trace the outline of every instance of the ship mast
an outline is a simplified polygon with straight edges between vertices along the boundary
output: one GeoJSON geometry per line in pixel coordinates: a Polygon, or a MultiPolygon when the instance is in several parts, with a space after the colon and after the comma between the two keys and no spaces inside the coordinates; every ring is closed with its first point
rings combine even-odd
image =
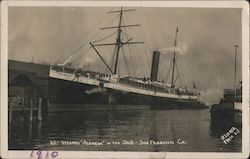
{"type": "Polygon", "coordinates": [[[117,49],[115,63],[114,74],[118,73],[117,72],[117,68],[118,62],[119,53],[121,46],[121,25],[122,17],[123,13],[122,8],[121,6],[120,15],[118,28],[118,32],[117,35],[118,33],[117,40],[117,46],[116,44],[117,49]]]}
{"type": "Polygon", "coordinates": [[[236,75],[237,71],[236,73],[237,62],[236,64],[237,56],[237,49],[239,46],[238,45],[234,45],[235,49],[235,60],[234,73],[234,95],[235,99],[237,95],[236,92],[237,94],[236,81],[236,75]]]}
{"type": "Polygon", "coordinates": [[[175,69],[176,57],[175,49],[177,45],[177,38],[178,28],[177,26],[175,36],[174,49],[173,65],[172,70],[172,75],[171,86],[174,87],[174,73],[175,69]]]}
{"type": "Polygon", "coordinates": [[[119,13],[119,21],[118,26],[114,26],[99,28],[102,29],[112,29],[117,28],[117,36],[116,43],[108,43],[98,44],[94,44],[90,42],[90,44],[94,49],[95,51],[104,63],[108,68],[111,73],[113,74],[117,74],[117,71],[119,59],[120,48],[127,44],[140,44],[145,42],[130,42],[133,38],[128,39],[126,42],[123,42],[122,39],[121,40],[123,30],[121,29],[124,27],[131,27],[140,26],[140,24],[126,25],[122,25],[122,21],[123,15],[124,12],[133,11],[135,11],[135,9],[129,9],[123,10],[123,7],[121,7],[121,9],[117,11],[111,11],[106,13],[119,13]],[[114,71],[111,69],[102,57],[98,51],[95,47],[96,46],[106,46],[109,45],[114,45],[116,50],[115,61],[114,71]]]}

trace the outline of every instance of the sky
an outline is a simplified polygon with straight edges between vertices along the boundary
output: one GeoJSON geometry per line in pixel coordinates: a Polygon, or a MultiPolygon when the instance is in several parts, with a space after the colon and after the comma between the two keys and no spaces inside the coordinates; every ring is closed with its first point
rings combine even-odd
{"type": "MultiPolygon", "coordinates": [[[[118,70],[120,74],[124,75],[140,77],[149,77],[151,64],[152,52],[155,50],[161,51],[158,78],[158,80],[170,81],[167,75],[170,68],[173,55],[176,28],[178,27],[176,53],[177,65],[182,81],[182,86],[184,85],[191,89],[194,82],[198,90],[202,93],[203,101],[212,103],[219,100],[222,97],[224,88],[233,88],[234,70],[234,44],[240,45],[237,51],[237,81],[241,80],[241,47],[242,43],[241,38],[241,9],[219,8],[215,9],[211,8],[164,8],[137,7],[136,11],[124,13],[123,24],[141,24],[137,27],[124,28],[123,42],[133,37],[132,41],[143,41],[145,44],[132,45],[124,48],[121,52],[119,58],[119,66],[118,70]]],[[[112,7],[9,7],[9,34],[8,50],[9,59],[31,62],[53,64],[63,64],[72,54],[74,55],[70,61],[75,65],[83,66],[96,71],[107,71],[104,65],[93,49],[90,48],[89,42],[99,40],[109,36],[116,31],[115,29],[100,30],[101,27],[113,26],[117,25],[118,19],[117,14],[109,14],[106,12],[120,9],[112,7]]],[[[113,47],[97,47],[98,51],[112,67],[113,47]]],[[[96,43],[105,43],[114,42],[117,34],[113,34],[110,38],[96,43]]]]}

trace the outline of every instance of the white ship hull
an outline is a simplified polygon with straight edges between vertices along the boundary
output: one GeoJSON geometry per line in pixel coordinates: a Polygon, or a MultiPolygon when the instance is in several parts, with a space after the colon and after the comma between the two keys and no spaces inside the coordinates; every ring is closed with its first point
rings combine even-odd
{"type": "Polygon", "coordinates": [[[50,78],[52,78],[69,81],[72,82],[76,82],[89,85],[95,86],[99,87],[100,86],[105,89],[110,89],[123,92],[124,93],[133,93],[138,94],[155,97],[167,98],[174,99],[185,100],[189,100],[198,101],[198,96],[194,95],[185,95],[170,93],[161,92],[156,90],[150,90],[146,88],[138,88],[125,84],[118,82],[102,82],[96,79],[88,78],[89,77],[80,76],[76,78],[74,74],[67,73],[63,72],[59,72],[54,70],[50,70],[49,75],[50,78]]]}

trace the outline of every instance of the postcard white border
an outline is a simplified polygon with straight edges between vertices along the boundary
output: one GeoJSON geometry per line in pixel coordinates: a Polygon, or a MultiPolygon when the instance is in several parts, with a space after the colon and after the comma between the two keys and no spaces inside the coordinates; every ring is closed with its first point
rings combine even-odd
{"type": "Polygon", "coordinates": [[[245,1],[2,1],[1,4],[1,72],[1,94],[0,98],[1,100],[1,144],[1,157],[6,158],[29,158],[31,151],[8,151],[8,122],[8,83],[8,18],[8,6],[13,6],[65,6],[73,7],[80,6],[118,6],[141,7],[166,7],[209,8],[242,8],[242,78],[244,86],[243,87],[243,106],[242,141],[242,153],[206,152],[203,153],[199,152],[133,152],[123,151],[119,152],[103,151],[59,151],[59,156],[56,158],[192,158],[196,157],[201,158],[247,158],[249,154],[249,4],[245,1]]]}

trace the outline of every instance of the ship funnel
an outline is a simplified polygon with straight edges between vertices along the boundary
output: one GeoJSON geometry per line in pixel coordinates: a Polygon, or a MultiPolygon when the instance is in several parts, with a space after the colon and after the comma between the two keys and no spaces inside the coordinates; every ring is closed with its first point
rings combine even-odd
{"type": "Polygon", "coordinates": [[[151,78],[150,76],[151,81],[157,81],[158,69],[159,62],[160,52],[158,51],[153,51],[153,55],[151,69],[151,78]]]}

